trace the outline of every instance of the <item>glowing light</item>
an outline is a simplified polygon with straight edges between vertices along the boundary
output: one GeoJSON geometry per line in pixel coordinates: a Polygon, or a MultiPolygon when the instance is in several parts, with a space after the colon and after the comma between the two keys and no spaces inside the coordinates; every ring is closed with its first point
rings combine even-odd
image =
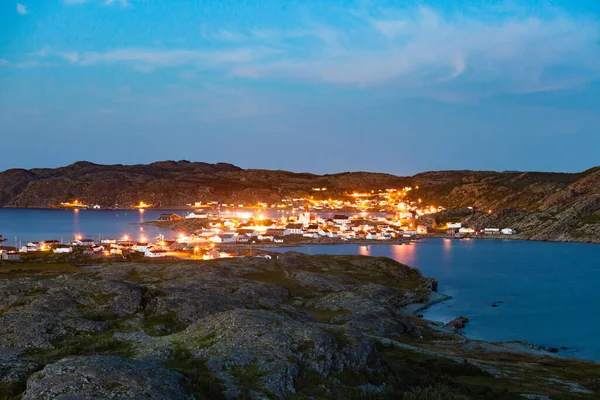
{"type": "Polygon", "coordinates": [[[82,236],[81,235],[77,235],[76,238],[76,240],[81,241],[82,240],[82,236]]]}
{"type": "Polygon", "coordinates": [[[123,238],[124,241],[129,241],[129,236],[128,235],[124,235],[123,238]]]}
{"type": "Polygon", "coordinates": [[[145,236],[141,236],[140,239],[141,242],[143,243],[147,243],[147,238],[145,236]]]}
{"type": "Polygon", "coordinates": [[[492,209],[489,209],[488,212],[488,214],[492,214],[492,209]]]}

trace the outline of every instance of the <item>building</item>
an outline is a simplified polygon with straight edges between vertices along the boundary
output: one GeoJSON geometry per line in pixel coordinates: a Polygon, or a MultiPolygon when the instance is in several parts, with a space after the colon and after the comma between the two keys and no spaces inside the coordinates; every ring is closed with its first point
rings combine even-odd
{"type": "Polygon", "coordinates": [[[516,231],[512,228],[504,228],[500,230],[503,235],[512,235],[516,233],[516,231]]]}
{"type": "Polygon", "coordinates": [[[144,257],[153,258],[157,258],[166,257],[168,254],[168,252],[164,250],[151,249],[153,250],[148,250],[144,252],[144,257]]]}
{"type": "Polygon", "coordinates": [[[484,228],[483,232],[488,235],[495,235],[500,234],[500,229],[498,228],[484,228]]]}
{"type": "Polygon", "coordinates": [[[218,235],[215,235],[210,238],[210,241],[214,243],[236,243],[236,236],[232,234],[222,234],[218,235]]]}
{"type": "Polygon", "coordinates": [[[178,215],[176,214],[160,214],[160,215],[157,219],[157,221],[162,221],[160,222],[169,221],[174,221],[183,219],[178,215]]]}
{"type": "Polygon", "coordinates": [[[58,245],[60,246],[56,246],[53,250],[53,253],[59,254],[62,253],[71,253],[73,252],[73,248],[71,246],[65,245],[58,245]]]}
{"type": "Polygon", "coordinates": [[[287,224],[284,233],[285,236],[290,235],[301,235],[304,233],[303,230],[303,224],[298,223],[295,223],[291,224],[287,224]]]}
{"type": "Polygon", "coordinates": [[[417,228],[417,233],[420,234],[427,234],[428,232],[428,228],[425,226],[419,225],[417,228]]]}
{"type": "Polygon", "coordinates": [[[333,220],[334,223],[338,225],[340,225],[349,224],[350,220],[350,219],[348,216],[344,215],[334,215],[333,220]]]}
{"type": "Polygon", "coordinates": [[[459,223],[448,223],[447,226],[448,229],[459,229],[463,226],[462,225],[459,221],[459,223]]]}

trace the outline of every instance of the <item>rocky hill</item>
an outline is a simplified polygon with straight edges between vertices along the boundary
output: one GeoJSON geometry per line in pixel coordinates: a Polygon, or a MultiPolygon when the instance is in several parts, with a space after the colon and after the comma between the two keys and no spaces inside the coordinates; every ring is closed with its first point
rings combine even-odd
{"type": "Polygon", "coordinates": [[[339,399],[445,399],[450,400],[531,398],[542,399],[594,399],[600,394],[600,364],[522,351],[518,344],[493,344],[465,339],[454,331],[413,316],[408,312],[437,297],[437,281],[422,277],[420,272],[389,259],[358,256],[310,256],[287,252],[271,259],[243,258],[193,262],[114,263],[80,268],[65,264],[4,264],[0,261],[0,391],[0,399],[90,399],[94,398],[145,399],[339,399]]]}
{"type": "Polygon", "coordinates": [[[327,187],[327,196],[341,195],[347,190],[369,190],[406,185],[409,179],[386,174],[354,172],[320,176],[314,174],[264,170],[245,170],[229,164],[219,163],[215,164],[166,161],[145,165],[98,165],[87,162],[79,162],[66,167],[54,169],[10,170],[0,173],[0,207],[39,207],[43,208],[77,199],[88,204],[96,204],[106,207],[118,206],[128,207],[142,201],[164,207],[176,207],[196,202],[216,200],[221,202],[251,204],[258,201],[276,201],[287,195],[318,194],[312,191],[312,187],[327,187]]]}
{"type": "Polygon", "coordinates": [[[337,197],[349,192],[411,186],[418,189],[411,192],[411,199],[446,207],[449,211],[427,221],[440,227],[450,220],[459,220],[476,227],[510,227],[518,229],[521,238],[540,240],[600,242],[600,167],[579,173],[507,172],[475,171],[448,171],[428,172],[409,177],[400,177],[382,173],[351,172],[327,175],[264,170],[245,170],[229,164],[219,163],[215,164],[165,161],[146,165],[98,165],[87,162],[79,162],[66,167],[54,169],[10,170],[0,173],[0,207],[46,207],[78,199],[88,204],[127,207],[142,201],[165,207],[175,207],[200,201],[212,201],[251,204],[259,201],[272,202],[287,196],[320,195],[311,188],[326,187],[328,192],[321,192],[322,196],[337,197]]]}
{"type": "Polygon", "coordinates": [[[443,205],[450,210],[435,216],[434,222],[441,225],[449,221],[459,221],[477,228],[492,227],[509,227],[517,229],[521,238],[535,240],[600,242],[600,166],[578,174],[521,172],[486,172],[464,171],[430,172],[413,176],[414,182],[420,188],[411,196],[421,198],[423,202],[443,205]]]}

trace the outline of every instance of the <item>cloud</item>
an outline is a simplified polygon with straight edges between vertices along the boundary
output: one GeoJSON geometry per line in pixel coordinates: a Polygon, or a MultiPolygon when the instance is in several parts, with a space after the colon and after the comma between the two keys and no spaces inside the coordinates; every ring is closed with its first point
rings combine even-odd
{"type": "Polygon", "coordinates": [[[28,10],[26,6],[20,3],[17,3],[16,6],[16,10],[18,14],[23,15],[28,14],[28,10]]]}
{"type": "Polygon", "coordinates": [[[215,51],[183,50],[160,50],[146,49],[126,48],[103,52],[63,53],[62,56],[81,65],[116,64],[129,65],[141,71],[149,71],[159,68],[164,68],[191,65],[201,68],[209,68],[225,64],[247,63],[255,60],[268,53],[269,49],[260,48],[250,49],[243,48],[239,49],[215,51]]]}
{"type": "Polygon", "coordinates": [[[315,51],[306,57],[295,57],[292,50],[285,57],[266,63],[236,66],[233,73],[240,77],[259,79],[278,79],[361,87],[386,86],[410,92],[427,93],[435,88],[473,95],[485,93],[541,91],[567,87],[600,78],[600,31],[597,21],[577,19],[563,14],[557,14],[545,17],[503,17],[492,19],[488,16],[445,15],[430,8],[419,8],[390,18],[362,18],[368,26],[361,26],[359,21],[336,36],[346,40],[329,48],[336,51],[315,51]],[[341,33],[350,34],[346,39],[341,33]]]}
{"type": "MultiPolygon", "coordinates": [[[[226,76],[247,79],[305,83],[316,87],[324,85],[347,88],[362,88],[452,100],[509,93],[524,93],[565,89],[600,79],[600,26],[597,20],[573,16],[553,9],[546,12],[526,10],[514,6],[501,10],[485,9],[453,14],[426,7],[378,10],[361,13],[349,12],[339,16],[338,25],[326,24],[313,16],[286,29],[263,27],[235,31],[224,27],[200,25],[202,35],[209,48],[219,50],[142,48],[120,48],[104,51],[65,51],[52,53],[45,48],[40,56],[57,56],[75,65],[123,65],[145,72],[166,68],[185,66],[189,77],[195,72],[212,69],[226,76]]],[[[114,0],[109,3],[127,4],[114,0]]]]}

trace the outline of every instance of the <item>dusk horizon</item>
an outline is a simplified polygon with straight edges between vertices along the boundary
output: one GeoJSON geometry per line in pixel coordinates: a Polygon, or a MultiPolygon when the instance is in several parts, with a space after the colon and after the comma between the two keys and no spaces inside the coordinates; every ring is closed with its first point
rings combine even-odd
{"type": "Polygon", "coordinates": [[[82,0],[2,2],[0,25],[0,134],[3,146],[12,149],[0,159],[0,169],[66,165],[80,158],[106,164],[129,162],[146,163],[159,159],[225,160],[249,168],[276,168],[324,173],[340,170],[388,171],[399,175],[441,169],[582,171],[598,163],[600,112],[600,2],[532,0],[526,3],[474,1],[451,3],[435,0],[403,5],[382,1],[335,0],[324,6],[318,1],[260,2],[190,2],[174,4],[162,2],[82,0]]]}
{"type": "Polygon", "coordinates": [[[403,177],[407,177],[429,172],[444,172],[461,171],[484,172],[509,173],[521,172],[522,173],[559,173],[574,174],[586,172],[600,167],[600,163],[581,170],[543,170],[539,169],[525,170],[507,169],[503,170],[485,169],[461,168],[448,168],[423,170],[407,173],[373,169],[371,170],[357,168],[348,170],[314,171],[306,169],[287,169],[279,167],[268,168],[259,165],[248,167],[232,161],[227,161],[219,160],[212,162],[201,160],[177,159],[159,159],[146,162],[126,162],[104,163],[80,159],[62,165],[50,166],[36,166],[27,168],[19,167],[12,167],[4,169],[0,169],[0,172],[16,169],[23,169],[27,170],[38,169],[54,169],[66,167],[79,163],[91,163],[95,165],[106,166],[125,166],[148,165],[159,163],[176,162],[200,163],[215,164],[227,164],[247,170],[285,171],[300,174],[305,173],[317,175],[332,175],[344,173],[377,173],[388,174],[403,177]]]}
{"type": "Polygon", "coordinates": [[[115,399],[184,400],[218,399],[429,400],[600,399],[600,290],[600,51],[600,0],[193,0],[4,0],[0,8],[0,400],[115,399]]]}

